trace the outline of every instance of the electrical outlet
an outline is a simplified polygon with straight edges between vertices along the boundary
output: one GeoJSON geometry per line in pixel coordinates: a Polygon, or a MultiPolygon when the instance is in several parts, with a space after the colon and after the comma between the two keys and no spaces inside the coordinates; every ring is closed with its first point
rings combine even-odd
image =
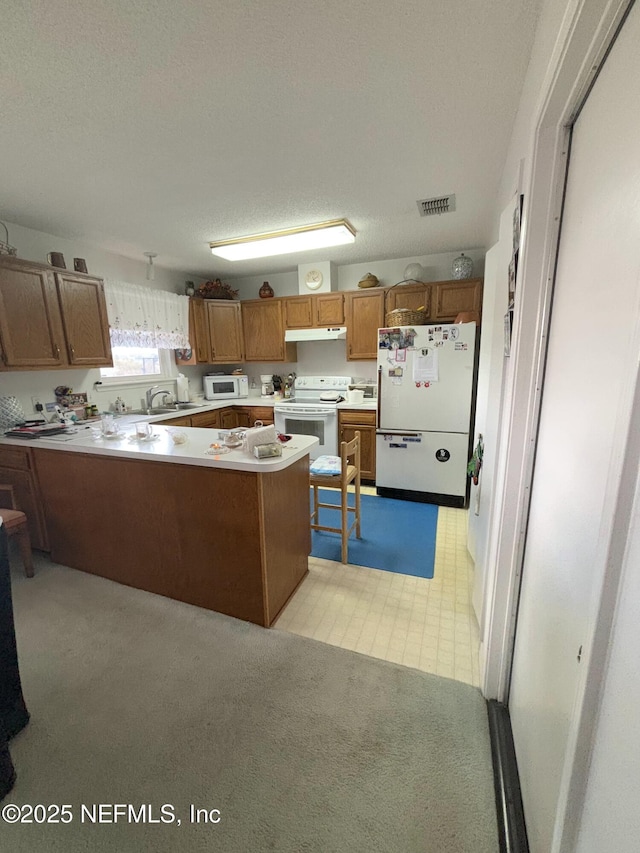
{"type": "Polygon", "coordinates": [[[45,404],[45,410],[50,413],[54,412],[55,411],[56,403],[54,402],[49,402],[45,404]]]}

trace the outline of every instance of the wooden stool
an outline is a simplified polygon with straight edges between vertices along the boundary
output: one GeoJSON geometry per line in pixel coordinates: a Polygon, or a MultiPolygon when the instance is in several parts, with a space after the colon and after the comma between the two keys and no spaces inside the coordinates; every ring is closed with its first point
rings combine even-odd
{"type": "Polygon", "coordinates": [[[0,485],[0,516],[7,533],[8,537],[17,536],[21,556],[24,566],[25,576],[34,577],[34,570],[31,546],[26,517],[25,513],[17,509],[12,485],[0,485]],[[8,502],[10,508],[4,508],[8,502]]]}
{"type": "Polygon", "coordinates": [[[361,490],[360,453],[360,432],[356,431],[353,440],[348,442],[342,441],[340,451],[341,471],[339,475],[310,474],[310,484],[313,489],[314,508],[311,514],[311,529],[341,533],[341,560],[343,564],[348,563],[348,539],[355,526],[356,538],[361,538],[361,528],[360,511],[361,503],[360,494],[361,490]],[[320,508],[329,508],[341,511],[341,527],[322,526],[318,522],[319,518],[318,514],[320,508]],[[340,490],[341,494],[341,499],[338,505],[319,502],[318,488],[326,488],[340,490]],[[355,488],[355,507],[348,506],[347,487],[353,481],[355,488]],[[349,525],[349,512],[354,514],[353,522],[349,525]],[[348,461],[352,457],[352,464],[348,461]]]}

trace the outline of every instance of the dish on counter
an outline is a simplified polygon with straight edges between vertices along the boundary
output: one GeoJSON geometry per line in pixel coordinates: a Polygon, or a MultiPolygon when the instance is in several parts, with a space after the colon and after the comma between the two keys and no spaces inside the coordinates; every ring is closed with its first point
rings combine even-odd
{"type": "Polygon", "coordinates": [[[206,455],[211,455],[216,456],[224,454],[230,452],[231,448],[219,443],[214,443],[208,448],[204,451],[206,455]]]}
{"type": "Polygon", "coordinates": [[[116,432],[114,433],[102,433],[102,438],[106,440],[121,440],[125,437],[124,433],[116,432]]]}
{"type": "Polygon", "coordinates": [[[147,443],[152,442],[156,440],[160,437],[160,434],[152,434],[148,436],[142,437],[135,434],[129,436],[128,441],[135,443],[147,443]]]}

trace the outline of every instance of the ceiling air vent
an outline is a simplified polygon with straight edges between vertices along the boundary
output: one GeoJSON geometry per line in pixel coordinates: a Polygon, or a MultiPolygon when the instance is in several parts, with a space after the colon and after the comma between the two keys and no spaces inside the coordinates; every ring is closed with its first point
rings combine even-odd
{"type": "Polygon", "coordinates": [[[417,201],[418,208],[421,216],[425,216],[438,215],[455,211],[455,194],[427,199],[417,201]]]}

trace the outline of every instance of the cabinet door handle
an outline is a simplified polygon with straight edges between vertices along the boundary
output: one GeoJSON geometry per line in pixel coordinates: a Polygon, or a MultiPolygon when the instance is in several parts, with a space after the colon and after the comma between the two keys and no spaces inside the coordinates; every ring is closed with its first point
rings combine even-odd
{"type": "Polygon", "coordinates": [[[59,359],[60,359],[60,349],[58,345],[56,344],[54,344],[54,346],[56,354],[56,358],[59,359]]]}
{"type": "Polygon", "coordinates": [[[75,350],[73,346],[71,344],[70,347],[71,358],[74,359],[75,359],[75,350]]]}
{"type": "Polygon", "coordinates": [[[2,348],[0,348],[0,360],[2,360],[6,365],[6,357],[4,352],[2,348]]]}

